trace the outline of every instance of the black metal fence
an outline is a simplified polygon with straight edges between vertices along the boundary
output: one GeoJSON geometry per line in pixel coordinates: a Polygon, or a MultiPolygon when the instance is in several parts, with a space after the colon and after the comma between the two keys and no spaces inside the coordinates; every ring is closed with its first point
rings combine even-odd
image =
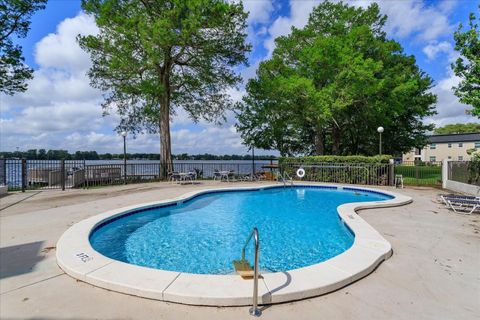
{"type": "Polygon", "coordinates": [[[480,168],[478,163],[473,161],[448,161],[448,179],[454,181],[469,184],[480,186],[480,168]]]}
{"type": "MultiPolygon", "coordinates": [[[[159,181],[160,163],[155,161],[145,162],[128,162],[125,166],[123,162],[113,163],[96,163],[92,161],[76,160],[36,160],[14,159],[0,159],[0,184],[7,185],[9,191],[33,189],[56,189],[77,188],[140,182],[159,181]]],[[[232,171],[237,176],[250,174],[254,172],[270,171],[270,169],[261,168],[270,163],[263,161],[245,163],[225,162],[208,162],[172,163],[173,170],[177,172],[195,172],[198,179],[213,179],[215,171],[232,171]]]]}
{"type": "Polygon", "coordinates": [[[300,164],[289,163],[281,165],[281,171],[286,173],[295,180],[314,181],[332,183],[363,184],[364,185],[393,185],[393,164],[383,163],[318,163],[300,164]],[[297,174],[298,169],[303,169],[304,175],[301,179],[297,174]]]}
{"type": "MultiPolygon", "coordinates": [[[[140,182],[159,181],[160,164],[158,161],[128,161],[126,167],[121,160],[110,163],[99,163],[94,161],[74,160],[35,160],[13,159],[0,159],[0,184],[7,185],[9,190],[46,189],[56,189],[77,188],[140,182]]],[[[405,162],[401,164],[377,163],[325,163],[303,164],[284,164],[280,166],[280,171],[285,172],[291,177],[296,180],[369,185],[393,185],[394,175],[399,174],[403,176],[404,184],[417,185],[441,185],[442,162],[414,163],[405,162]],[[302,167],[305,171],[304,178],[299,178],[295,172],[302,167]]],[[[216,171],[233,171],[236,176],[247,175],[253,172],[265,172],[266,179],[275,179],[274,169],[268,168],[269,161],[255,161],[254,169],[252,162],[176,162],[172,164],[174,172],[195,172],[198,179],[213,179],[216,171]]],[[[468,162],[450,161],[449,175],[452,180],[468,183],[480,184],[478,177],[472,180],[468,162]]]]}
{"type": "Polygon", "coordinates": [[[409,185],[431,185],[433,186],[442,184],[442,162],[413,162],[415,161],[407,162],[405,161],[400,164],[395,164],[395,175],[402,175],[404,184],[409,185]]]}

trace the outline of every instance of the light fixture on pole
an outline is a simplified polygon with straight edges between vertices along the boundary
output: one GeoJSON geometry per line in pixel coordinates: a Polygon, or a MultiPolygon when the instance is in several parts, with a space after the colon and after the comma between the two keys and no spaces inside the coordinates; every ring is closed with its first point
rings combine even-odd
{"type": "Polygon", "coordinates": [[[123,143],[124,159],[124,184],[126,184],[127,176],[127,170],[126,153],[126,140],[127,132],[122,130],[121,135],[123,138],[123,143]]]}
{"type": "Polygon", "coordinates": [[[251,178],[252,182],[254,180],[255,172],[255,157],[254,148],[253,146],[251,147],[252,153],[252,169],[251,178]]]}
{"type": "Polygon", "coordinates": [[[381,156],[382,152],[382,133],[384,132],[384,128],[380,126],[380,127],[377,128],[377,132],[379,133],[379,153],[381,156]]]}

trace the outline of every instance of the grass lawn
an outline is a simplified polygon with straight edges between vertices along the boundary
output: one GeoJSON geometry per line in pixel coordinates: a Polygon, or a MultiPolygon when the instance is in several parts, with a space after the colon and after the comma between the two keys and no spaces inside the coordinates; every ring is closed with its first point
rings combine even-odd
{"type": "Polygon", "coordinates": [[[395,174],[402,174],[403,176],[404,184],[413,185],[434,185],[441,184],[441,166],[395,166],[395,174]]]}

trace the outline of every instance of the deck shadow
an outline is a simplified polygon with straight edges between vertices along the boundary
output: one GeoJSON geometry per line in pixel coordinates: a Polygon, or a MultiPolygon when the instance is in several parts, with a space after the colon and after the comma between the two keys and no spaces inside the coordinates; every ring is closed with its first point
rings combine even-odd
{"type": "Polygon", "coordinates": [[[37,263],[46,257],[40,253],[44,241],[39,241],[23,244],[0,248],[0,279],[11,277],[31,272],[37,263]]]}

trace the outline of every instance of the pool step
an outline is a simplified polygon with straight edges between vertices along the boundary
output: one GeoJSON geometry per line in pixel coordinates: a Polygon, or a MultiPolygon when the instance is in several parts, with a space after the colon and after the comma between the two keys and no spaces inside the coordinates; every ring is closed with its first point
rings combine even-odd
{"type": "Polygon", "coordinates": [[[244,279],[249,279],[254,277],[254,269],[246,259],[242,259],[240,260],[234,260],[233,263],[236,272],[244,279]]]}

